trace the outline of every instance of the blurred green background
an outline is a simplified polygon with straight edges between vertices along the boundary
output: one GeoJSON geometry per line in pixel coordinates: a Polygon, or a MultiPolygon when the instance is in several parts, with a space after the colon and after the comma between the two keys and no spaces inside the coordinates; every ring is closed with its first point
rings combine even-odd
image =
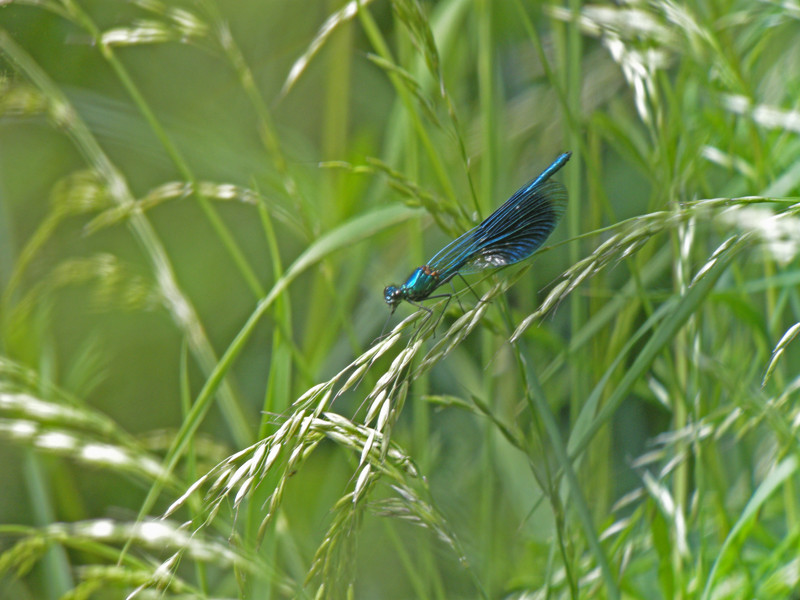
{"type": "Polygon", "coordinates": [[[715,0],[602,3],[527,1],[191,2],[60,1],[0,3],[0,465],[0,596],[9,598],[160,597],[550,598],[798,598],[797,351],[791,343],[799,320],[796,197],[800,179],[800,8],[790,2],[715,0]],[[468,280],[490,303],[477,303],[469,290],[449,305],[438,329],[413,336],[419,317],[399,337],[378,338],[416,310],[402,304],[389,321],[381,292],[486,216],[566,149],[574,155],[558,176],[570,191],[567,215],[540,255],[520,266],[468,280]],[[168,522],[164,539],[141,531],[216,464],[222,465],[168,522]],[[362,372],[351,361],[383,340],[391,344],[362,372]],[[102,536],[88,525],[102,517],[114,531],[102,536]],[[469,336],[459,318],[465,310],[477,318],[469,336]],[[303,395],[316,384],[338,396],[303,395]],[[411,367],[393,362],[405,347],[411,367]],[[197,537],[185,541],[182,520],[197,537]],[[369,412],[385,405],[384,421],[369,412]],[[255,455],[250,471],[235,471],[255,455]],[[274,447],[278,461],[262,462],[274,447]]]}

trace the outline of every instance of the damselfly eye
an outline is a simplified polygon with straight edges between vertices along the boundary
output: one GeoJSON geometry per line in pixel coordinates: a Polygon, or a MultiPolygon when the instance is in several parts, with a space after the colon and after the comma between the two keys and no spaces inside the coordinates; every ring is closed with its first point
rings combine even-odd
{"type": "Polygon", "coordinates": [[[390,305],[397,305],[400,301],[400,293],[398,287],[391,285],[384,288],[384,298],[386,303],[390,305]]]}

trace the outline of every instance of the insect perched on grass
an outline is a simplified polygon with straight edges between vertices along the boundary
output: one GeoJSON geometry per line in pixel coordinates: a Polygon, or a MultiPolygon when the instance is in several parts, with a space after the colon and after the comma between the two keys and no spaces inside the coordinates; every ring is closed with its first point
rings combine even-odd
{"type": "Polygon", "coordinates": [[[392,314],[403,300],[432,314],[432,310],[418,303],[423,300],[435,298],[450,298],[452,294],[430,295],[439,287],[457,275],[461,276],[494,267],[501,267],[524,260],[536,251],[555,228],[566,207],[567,193],[563,185],[549,179],[570,159],[571,151],[558,156],[553,163],[537,177],[514,193],[504,204],[477,226],[451,242],[436,254],[424,265],[414,270],[401,286],[389,285],[384,290],[384,299],[392,308],[392,314]]]}

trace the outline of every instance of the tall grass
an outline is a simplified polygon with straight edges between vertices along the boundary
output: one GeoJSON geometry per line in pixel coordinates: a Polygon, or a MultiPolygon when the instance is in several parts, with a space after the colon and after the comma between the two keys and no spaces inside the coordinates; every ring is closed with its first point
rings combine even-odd
{"type": "Polygon", "coordinates": [[[194,597],[511,598],[796,598],[800,592],[798,561],[798,293],[800,150],[800,8],[789,2],[718,0],[612,3],[355,1],[347,3],[84,2],[16,0],[0,9],[0,340],[0,433],[5,489],[0,506],[0,596],[19,598],[194,597]],[[565,149],[574,156],[559,175],[569,190],[567,217],[543,250],[521,266],[473,278],[446,310],[438,327],[412,306],[401,306],[387,325],[380,291],[422,263],[443,243],[475,224],[565,149]]]}

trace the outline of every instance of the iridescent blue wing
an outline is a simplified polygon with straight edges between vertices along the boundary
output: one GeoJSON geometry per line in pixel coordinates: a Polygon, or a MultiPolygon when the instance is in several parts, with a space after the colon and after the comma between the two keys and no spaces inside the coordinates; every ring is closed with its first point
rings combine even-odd
{"type": "Polygon", "coordinates": [[[491,267],[499,267],[515,263],[527,258],[535,252],[553,231],[566,208],[567,196],[564,186],[554,181],[547,181],[528,189],[528,193],[518,198],[514,196],[495,213],[477,227],[473,235],[473,244],[475,249],[472,255],[458,270],[463,274],[472,273],[491,267]]]}
{"type": "Polygon", "coordinates": [[[571,153],[561,155],[536,178],[518,190],[500,207],[478,226],[467,232],[446,246],[427,263],[431,270],[437,271],[443,283],[457,273],[468,274],[492,267],[499,267],[518,262],[530,256],[544,241],[554,229],[566,208],[567,194],[562,184],[548,179],[568,161],[571,153]]]}
{"type": "Polygon", "coordinates": [[[431,270],[438,273],[443,283],[450,279],[456,273],[474,256],[478,249],[476,242],[476,234],[481,226],[478,226],[466,232],[448,244],[426,263],[431,270]]]}

